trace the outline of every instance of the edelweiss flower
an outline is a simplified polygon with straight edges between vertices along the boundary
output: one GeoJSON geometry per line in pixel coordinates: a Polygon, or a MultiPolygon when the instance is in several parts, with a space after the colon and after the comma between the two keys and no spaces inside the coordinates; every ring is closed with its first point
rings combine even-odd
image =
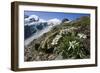
{"type": "Polygon", "coordinates": [[[75,41],[77,40],[74,41],[69,41],[70,46],[69,46],[68,50],[71,48],[75,48],[75,46],[76,46],[80,43],[75,41]]]}
{"type": "Polygon", "coordinates": [[[56,35],[56,36],[53,40],[51,44],[53,45],[57,44],[58,40],[63,36],[60,35],[56,35]]]}
{"type": "Polygon", "coordinates": [[[83,39],[87,38],[85,34],[80,33],[77,35],[81,38],[85,38],[83,39]]]}

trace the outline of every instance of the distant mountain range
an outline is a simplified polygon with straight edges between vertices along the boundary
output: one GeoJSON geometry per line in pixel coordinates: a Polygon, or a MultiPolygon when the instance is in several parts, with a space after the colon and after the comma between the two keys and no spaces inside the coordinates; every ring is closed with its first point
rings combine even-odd
{"type": "MultiPolygon", "coordinates": [[[[41,35],[37,35],[37,37],[38,39],[38,37],[47,32],[50,31],[51,28],[55,26],[60,24],[61,22],[62,21],[56,18],[51,19],[47,20],[39,18],[39,16],[35,15],[33,15],[29,16],[25,15],[24,20],[24,34],[25,38],[24,36],[25,40],[32,36],[33,36],[32,40],[33,39],[35,39],[37,38],[34,38],[34,34],[41,34],[41,35]]],[[[29,42],[28,40],[27,42],[29,42]]],[[[36,36],[36,35],[35,35],[35,36],[36,36]]]]}
{"type": "Polygon", "coordinates": [[[61,23],[61,20],[60,20],[56,18],[51,19],[47,20],[39,18],[39,16],[35,15],[30,15],[32,16],[25,15],[24,20],[24,24],[27,25],[35,25],[35,24],[47,22],[48,24],[52,24],[50,23],[54,24],[58,23],[57,24],[61,23]]]}

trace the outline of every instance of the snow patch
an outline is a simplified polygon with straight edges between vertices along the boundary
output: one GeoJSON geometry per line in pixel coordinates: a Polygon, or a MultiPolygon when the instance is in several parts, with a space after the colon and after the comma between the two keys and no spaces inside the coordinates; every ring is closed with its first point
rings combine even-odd
{"type": "Polygon", "coordinates": [[[29,16],[28,20],[29,18],[29,20],[32,19],[36,20],[36,21],[40,18],[36,15],[33,15],[29,16]]]}
{"type": "Polygon", "coordinates": [[[47,21],[43,19],[39,19],[39,22],[47,22],[47,21]]]}
{"type": "Polygon", "coordinates": [[[50,25],[54,26],[60,24],[61,22],[59,19],[55,18],[53,19],[51,19],[47,21],[48,23],[48,25],[50,25]]]}

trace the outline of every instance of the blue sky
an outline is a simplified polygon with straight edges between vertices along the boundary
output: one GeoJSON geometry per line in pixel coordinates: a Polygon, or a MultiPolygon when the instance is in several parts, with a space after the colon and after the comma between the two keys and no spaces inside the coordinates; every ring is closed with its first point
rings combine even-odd
{"type": "Polygon", "coordinates": [[[61,20],[65,18],[68,18],[69,20],[73,20],[82,16],[90,16],[90,14],[76,13],[70,13],[56,12],[51,12],[37,11],[24,11],[24,15],[28,15],[28,16],[32,15],[36,15],[40,17],[38,18],[41,18],[47,20],[55,18],[57,18],[61,20]]]}

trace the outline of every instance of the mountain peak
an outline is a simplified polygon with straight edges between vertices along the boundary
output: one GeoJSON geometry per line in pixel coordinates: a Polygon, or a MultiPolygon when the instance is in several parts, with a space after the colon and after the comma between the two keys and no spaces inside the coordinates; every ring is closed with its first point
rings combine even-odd
{"type": "Polygon", "coordinates": [[[33,15],[29,16],[30,21],[32,19],[33,19],[37,21],[38,19],[39,21],[39,16],[35,15],[33,15]]]}
{"type": "Polygon", "coordinates": [[[48,23],[48,25],[57,25],[61,23],[61,20],[57,19],[58,18],[55,18],[51,19],[47,21],[48,23]]]}

